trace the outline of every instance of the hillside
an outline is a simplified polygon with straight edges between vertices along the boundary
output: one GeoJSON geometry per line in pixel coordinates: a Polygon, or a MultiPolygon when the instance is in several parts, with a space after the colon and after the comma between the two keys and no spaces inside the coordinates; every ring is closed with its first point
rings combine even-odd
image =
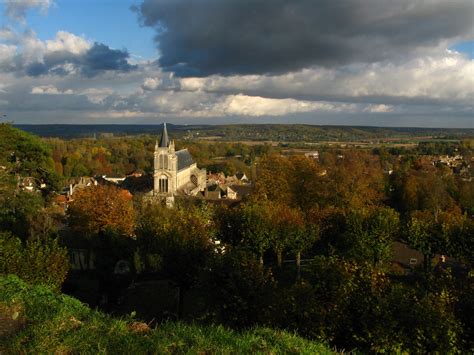
{"type": "MultiPolygon", "coordinates": [[[[417,140],[436,139],[457,139],[474,137],[474,129],[434,128],[399,127],[340,126],[328,126],[301,124],[243,124],[221,125],[177,125],[169,124],[168,129],[175,139],[210,139],[226,141],[264,141],[297,142],[342,141],[354,141],[396,139],[413,139],[417,140]]],[[[52,137],[69,138],[110,136],[129,136],[145,134],[150,135],[160,135],[162,125],[82,125],[48,124],[46,125],[16,125],[19,129],[44,137],[52,137]]]]}
{"type": "Polygon", "coordinates": [[[15,276],[0,276],[0,353],[14,354],[21,353],[90,353],[133,354],[172,353],[176,354],[187,353],[292,353],[325,354],[333,353],[328,348],[315,342],[309,341],[288,333],[264,328],[258,328],[240,333],[218,326],[208,326],[204,327],[179,323],[169,323],[150,329],[143,323],[137,322],[131,317],[127,319],[118,319],[91,309],[74,298],[61,294],[56,294],[46,287],[40,286],[30,286],[15,276]],[[15,331],[8,336],[2,337],[8,331],[15,331]]]}

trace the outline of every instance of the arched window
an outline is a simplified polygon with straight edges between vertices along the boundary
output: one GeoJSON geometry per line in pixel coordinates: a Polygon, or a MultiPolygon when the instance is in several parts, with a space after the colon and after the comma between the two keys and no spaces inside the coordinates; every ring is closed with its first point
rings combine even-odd
{"type": "Polygon", "coordinates": [[[164,176],[164,175],[160,177],[159,182],[159,192],[165,193],[168,192],[168,180],[167,176],[164,176]]]}

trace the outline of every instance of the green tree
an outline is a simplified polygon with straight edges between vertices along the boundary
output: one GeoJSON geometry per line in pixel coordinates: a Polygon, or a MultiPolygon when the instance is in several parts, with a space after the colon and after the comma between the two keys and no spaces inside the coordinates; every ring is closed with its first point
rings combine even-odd
{"type": "Polygon", "coordinates": [[[53,191],[57,191],[60,187],[60,180],[55,171],[51,148],[37,137],[13,127],[9,124],[2,123],[0,126],[0,164],[5,165],[9,160],[12,164],[13,171],[23,177],[30,176],[41,182],[45,183],[46,187],[43,191],[46,195],[53,191]]]}
{"type": "Polygon", "coordinates": [[[347,229],[346,236],[348,243],[348,255],[359,261],[371,261],[374,267],[380,263],[385,262],[390,258],[393,243],[398,235],[399,227],[399,219],[398,214],[394,209],[379,207],[369,209],[365,209],[356,211],[350,211],[347,220],[347,229]]]}
{"type": "Polygon", "coordinates": [[[212,219],[213,211],[205,204],[198,206],[188,205],[178,206],[172,210],[155,203],[150,203],[141,207],[137,227],[137,237],[146,261],[151,255],[153,260],[159,260],[158,265],[150,265],[149,260],[147,266],[155,266],[161,275],[175,282],[179,288],[178,313],[181,318],[183,314],[184,297],[197,280],[199,275],[204,269],[214,251],[214,243],[216,235],[216,229],[212,219]]]}
{"type": "Polygon", "coordinates": [[[452,246],[456,243],[456,236],[462,236],[460,227],[463,225],[463,216],[456,210],[440,212],[434,214],[429,211],[417,211],[413,213],[407,224],[406,231],[406,237],[410,245],[424,254],[424,268],[425,272],[431,271],[431,261],[435,253],[449,255],[453,250],[452,246]]]}
{"type": "Polygon", "coordinates": [[[243,229],[244,245],[257,255],[262,265],[263,263],[263,256],[270,246],[272,229],[270,213],[270,204],[266,200],[258,203],[254,202],[250,202],[244,205],[242,214],[243,222],[243,229]]]}
{"type": "Polygon", "coordinates": [[[16,184],[16,180],[9,169],[2,169],[0,173],[0,230],[9,231],[25,240],[31,235],[31,231],[35,224],[35,220],[41,215],[44,204],[43,198],[40,194],[33,192],[22,191],[17,188],[16,184]]]}

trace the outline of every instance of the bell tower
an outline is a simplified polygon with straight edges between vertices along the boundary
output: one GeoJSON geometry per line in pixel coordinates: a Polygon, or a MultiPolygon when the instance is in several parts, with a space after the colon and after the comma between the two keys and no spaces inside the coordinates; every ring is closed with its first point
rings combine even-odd
{"type": "Polygon", "coordinates": [[[156,196],[171,196],[176,191],[177,185],[177,157],[175,153],[175,146],[174,141],[169,140],[166,123],[164,123],[161,137],[159,142],[156,140],[154,155],[154,175],[153,173],[154,183],[153,194],[156,196]]]}

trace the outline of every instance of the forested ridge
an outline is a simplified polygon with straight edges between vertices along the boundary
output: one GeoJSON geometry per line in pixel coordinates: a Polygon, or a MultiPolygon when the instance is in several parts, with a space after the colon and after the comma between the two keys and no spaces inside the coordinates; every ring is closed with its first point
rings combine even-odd
{"type": "MultiPolygon", "coordinates": [[[[226,140],[265,140],[301,142],[306,141],[327,141],[338,140],[345,141],[384,138],[395,138],[426,137],[459,139],[473,137],[474,129],[404,127],[337,126],[298,124],[243,124],[221,125],[177,125],[169,124],[168,127],[173,136],[180,138],[185,137],[189,138],[216,137],[226,140]]],[[[83,138],[104,135],[113,135],[121,137],[129,135],[158,135],[161,131],[161,125],[77,125],[71,124],[25,125],[14,125],[22,130],[46,137],[73,138],[83,138]]]]}

